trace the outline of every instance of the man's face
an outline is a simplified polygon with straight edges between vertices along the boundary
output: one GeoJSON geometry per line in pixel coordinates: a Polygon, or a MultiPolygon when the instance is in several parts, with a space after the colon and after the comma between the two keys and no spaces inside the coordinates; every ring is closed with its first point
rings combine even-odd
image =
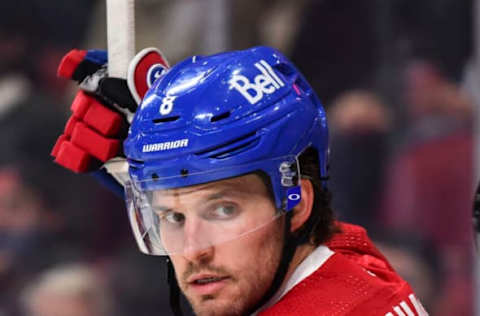
{"type": "MultiPolygon", "coordinates": [[[[197,315],[242,315],[255,306],[269,288],[280,261],[283,243],[284,217],[275,217],[276,211],[265,185],[257,175],[247,175],[240,177],[216,182],[189,188],[171,190],[170,194],[164,194],[161,199],[161,212],[169,211],[167,218],[172,218],[181,224],[177,230],[181,229],[183,253],[170,256],[181,289],[190,302],[197,315]],[[236,236],[226,229],[237,230],[238,238],[225,238],[227,241],[211,240],[209,247],[206,240],[222,232],[236,236]]],[[[169,244],[175,242],[166,226],[162,226],[162,239],[165,247],[169,249],[169,244]]],[[[154,208],[156,203],[154,198],[154,208]]]]}

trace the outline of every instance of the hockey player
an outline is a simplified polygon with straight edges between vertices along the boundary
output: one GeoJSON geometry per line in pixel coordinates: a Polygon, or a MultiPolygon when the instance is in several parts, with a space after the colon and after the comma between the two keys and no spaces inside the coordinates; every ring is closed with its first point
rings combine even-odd
{"type": "MultiPolygon", "coordinates": [[[[130,69],[129,84],[113,84],[115,78],[103,78],[92,95],[82,94],[73,109],[78,117],[71,120],[53,152],[57,162],[77,172],[90,171],[99,166],[92,161],[109,159],[119,152],[118,148],[111,149],[104,155],[103,146],[112,143],[111,135],[99,131],[101,116],[87,119],[79,104],[112,109],[112,104],[125,107],[132,95],[140,102],[122,149],[129,165],[129,177],[124,185],[127,209],[135,238],[141,251],[151,255],[168,256],[176,280],[171,286],[174,296],[178,285],[197,315],[409,315],[427,315],[409,285],[397,275],[383,255],[377,250],[361,227],[335,221],[328,189],[328,131],[325,113],[318,98],[308,83],[291,62],[278,51],[267,47],[256,47],[251,49],[208,56],[194,56],[176,65],[152,79],[152,71],[136,58],[130,69]],[[151,87],[144,96],[136,89],[143,76],[151,87]],[[101,146],[90,144],[98,139],[105,143],[101,146]],[[144,69],[138,75],[133,69],[144,69]]],[[[85,64],[102,64],[106,60],[93,60],[92,52],[69,55],[60,66],[60,74],[83,82],[91,80],[92,76],[86,75],[85,64]]],[[[174,298],[173,311],[180,313],[174,298]]]]}

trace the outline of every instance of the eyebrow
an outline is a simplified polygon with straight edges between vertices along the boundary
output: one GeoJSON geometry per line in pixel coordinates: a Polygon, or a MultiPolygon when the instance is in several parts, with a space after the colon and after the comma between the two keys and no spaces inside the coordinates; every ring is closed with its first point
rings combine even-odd
{"type": "MultiPolygon", "coordinates": [[[[210,194],[206,198],[201,201],[203,202],[207,202],[220,199],[229,194],[236,193],[231,189],[224,189],[224,190],[210,194]]],[[[160,205],[155,205],[151,207],[154,211],[161,212],[165,212],[172,211],[175,209],[166,206],[160,205]]]]}

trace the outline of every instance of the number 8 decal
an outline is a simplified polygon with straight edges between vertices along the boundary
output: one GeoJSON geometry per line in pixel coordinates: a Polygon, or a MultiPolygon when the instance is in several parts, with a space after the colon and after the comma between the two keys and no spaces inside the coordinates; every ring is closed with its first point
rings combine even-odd
{"type": "Polygon", "coordinates": [[[162,103],[160,107],[160,114],[164,115],[168,115],[173,109],[173,103],[176,98],[176,96],[167,96],[162,99],[162,103]]]}

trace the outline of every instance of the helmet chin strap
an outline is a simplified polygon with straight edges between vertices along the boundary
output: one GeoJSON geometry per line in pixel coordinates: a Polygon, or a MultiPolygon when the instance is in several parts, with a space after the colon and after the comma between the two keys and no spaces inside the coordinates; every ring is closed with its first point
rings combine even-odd
{"type": "MultiPolygon", "coordinates": [[[[282,250],[282,254],[280,260],[279,265],[275,273],[272,283],[261,299],[248,311],[247,315],[251,314],[260,308],[271,299],[278,290],[283,282],[288,270],[291,261],[295,253],[297,246],[296,240],[290,232],[292,212],[286,213],[286,220],[284,232],[284,236],[285,238],[282,250]]],[[[167,265],[168,281],[170,289],[170,307],[175,316],[183,316],[183,315],[180,305],[180,290],[176,278],[173,266],[170,259],[167,257],[166,263],[167,265]]]]}

